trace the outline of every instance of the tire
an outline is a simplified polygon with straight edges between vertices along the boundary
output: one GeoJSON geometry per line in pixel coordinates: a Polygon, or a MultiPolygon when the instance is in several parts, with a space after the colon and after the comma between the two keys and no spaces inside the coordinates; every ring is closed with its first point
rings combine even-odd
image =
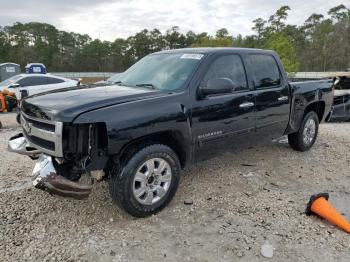
{"type": "Polygon", "coordinates": [[[120,171],[112,175],[109,182],[111,196],[115,203],[131,215],[137,217],[145,217],[156,213],[163,209],[173,198],[177,190],[180,178],[180,171],[181,169],[179,159],[173,150],[167,146],[160,144],[153,144],[144,147],[132,155],[126,163],[119,168],[120,171]]]}
{"type": "Polygon", "coordinates": [[[294,133],[288,135],[288,140],[289,144],[294,150],[303,152],[309,150],[314,144],[316,140],[318,134],[319,124],[319,120],[317,114],[313,111],[311,111],[304,116],[303,120],[299,129],[298,132],[294,133]]]}

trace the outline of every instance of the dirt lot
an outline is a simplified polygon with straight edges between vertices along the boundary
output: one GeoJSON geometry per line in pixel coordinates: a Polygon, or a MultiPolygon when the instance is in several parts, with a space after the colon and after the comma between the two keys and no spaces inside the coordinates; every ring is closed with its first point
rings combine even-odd
{"type": "Polygon", "coordinates": [[[101,77],[85,77],[81,78],[81,83],[84,84],[91,84],[95,83],[99,81],[105,80],[105,78],[101,77]]]}
{"type": "Polygon", "coordinates": [[[190,261],[332,261],[350,261],[350,239],[348,235],[318,218],[305,216],[304,211],[310,195],[317,192],[330,192],[332,202],[350,221],[350,174],[349,170],[350,158],[350,123],[321,124],[319,138],[313,149],[305,153],[299,153],[291,150],[284,139],[273,143],[238,151],[228,152],[221,156],[191,167],[185,170],[179,190],[171,204],[157,215],[144,219],[135,219],[122,212],[112,204],[106,183],[97,184],[89,199],[80,201],[55,197],[30,187],[31,172],[34,163],[28,158],[6,152],[7,139],[18,131],[12,114],[2,114],[0,120],[6,126],[0,132],[0,251],[2,261],[190,261]],[[261,247],[267,240],[274,248],[273,259],[264,258],[261,254],[261,247]],[[184,200],[193,200],[193,205],[185,205],[184,200]]]}

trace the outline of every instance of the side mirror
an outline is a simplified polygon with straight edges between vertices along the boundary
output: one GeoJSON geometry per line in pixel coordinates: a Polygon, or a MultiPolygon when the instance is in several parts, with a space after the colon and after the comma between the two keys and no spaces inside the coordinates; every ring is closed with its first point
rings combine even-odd
{"type": "Polygon", "coordinates": [[[200,87],[200,94],[201,96],[205,96],[219,94],[231,93],[234,89],[235,87],[235,85],[231,79],[227,78],[215,78],[217,79],[212,79],[208,80],[207,84],[208,85],[204,87],[200,87]]]}
{"type": "Polygon", "coordinates": [[[8,88],[16,88],[20,87],[20,84],[16,83],[13,83],[9,85],[8,88]]]}
{"type": "Polygon", "coordinates": [[[21,98],[22,99],[28,96],[29,96],[28,90],[27,90],[23,89],[25,90],[20,90],[21,98]]]}

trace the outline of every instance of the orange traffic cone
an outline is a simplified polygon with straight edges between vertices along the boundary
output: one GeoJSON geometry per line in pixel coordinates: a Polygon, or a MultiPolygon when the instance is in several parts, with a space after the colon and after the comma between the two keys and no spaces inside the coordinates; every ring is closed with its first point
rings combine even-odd
{"type": "Polygon", "coordinates": [[[315,214],[323,218],[342,229],[348,233],[350,233],[350,224],[346,221],[344,217],[340,215],[337,211],[328,201],[329,197],[329,193],[322,193],[311,196],[310,200],[307,206],[306,213],[308,215],[315,214]]]}

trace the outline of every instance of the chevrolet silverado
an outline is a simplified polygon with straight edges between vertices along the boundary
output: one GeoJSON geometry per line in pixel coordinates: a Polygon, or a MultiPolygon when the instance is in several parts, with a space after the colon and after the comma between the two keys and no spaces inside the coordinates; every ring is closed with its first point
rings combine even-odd
{"type": "Polygon", "coordinates": [[[111,196],[116,203],[134,217],[143,217],[156,213],[168,204],[175,194],[179,183],[181,169],[218,148],[238,146],[243,142],[256,143],[264,139],[270,139],[288,135],[289,146],[298,151],[308,151],[316,141],[319,124],[330,113],[333,96],[333,81],[326,80],[289,83],[278,55],[274,51],[236,48],[188,48],[190,49],[168,50],[148,55],[128,69],[115,84],[102,86],[82,86],[78,88],[53,91],[28,97],[21,104],[21,120],[23,132],[11,138],[8,146],[10,151],[30,156],[33,159],[39,159],[33,170],[33,182],[36,187],[58,195],[82,198],[89,196],[93,183],[81,183],[82,177],[89,177],[88,181],[109,181],[111,196]]]}

